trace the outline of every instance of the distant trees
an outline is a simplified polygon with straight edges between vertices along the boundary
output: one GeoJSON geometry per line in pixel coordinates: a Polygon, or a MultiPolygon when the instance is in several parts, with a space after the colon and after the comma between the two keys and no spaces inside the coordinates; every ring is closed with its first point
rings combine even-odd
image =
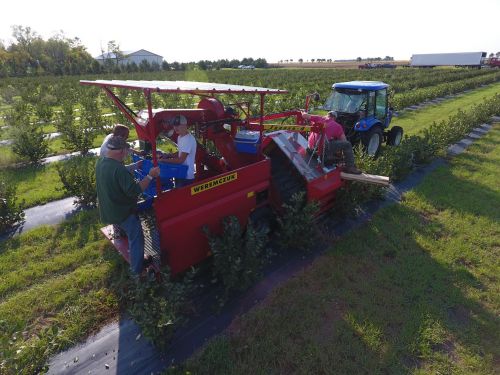
{"type": "Polygon", "coordinates": [[[68,38],[61,32],[52,37],[46,41],[41,38],[38,34],[29,27],[25,27],[17,25],[12,27],[12,35],[15,41],[7,47],[0,43],[0,78],[11,76],[27,76],[50,74],[56,75],[93,73],[95,67],[93,58],[86,50],[78,38],[68,38]]]}
{"type": "Polygon", "coordinates": [[[248,57],[241,60],[235,59],[222,59],[214,61],[206,60],[201,60],[197,62],[182,63],[174,61],[172,64],[164,60],[161,64],[156,62],[151,63],[145,60],[138,63],[123,64],[125,56],[117,41],[112,40],[107,43],[107,52],[102,48],[102,54],[109,57],[100,62],[93,58],[82,44],[79,38],[67,38],[62,31],[47,40],[42,39],[36,32],[29,27],[14,25],[12,29],[13,43],[7,46],[0,42],[0,78],[26,76],[53,75],[79,75],[84,74],[148,72],[166,70],[177,70],[182,71],[192,69],[207,70],[227,68],[236,68],[241,65],[251,65],[257,68],[267,68],[268,64],[265,58],[255,58],[248,57]]]}

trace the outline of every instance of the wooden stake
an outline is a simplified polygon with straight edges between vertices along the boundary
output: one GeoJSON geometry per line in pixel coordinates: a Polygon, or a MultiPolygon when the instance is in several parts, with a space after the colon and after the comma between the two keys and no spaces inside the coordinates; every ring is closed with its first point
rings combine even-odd
{"type": "Polygon", "coordinates": [[[374,175],[362,173],[363,174],[351,174],[343,172],[341,172],[341,178],[345,180],[357,181],[359,182],[372,184],[385,186],[389,186],[390,182],[389,177],[385,176],[374,175]]]}

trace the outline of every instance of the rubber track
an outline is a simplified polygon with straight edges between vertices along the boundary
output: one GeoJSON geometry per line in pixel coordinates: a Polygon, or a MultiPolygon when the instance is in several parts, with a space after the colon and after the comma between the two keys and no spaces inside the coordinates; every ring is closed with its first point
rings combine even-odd
{"type": "Polygon", "coordinates": [[[293,195],[305,191],[305,183],[292,164],[279,148],[275,147],[268,155],[271,160],[271,174],[273,182],[278,191],[283,202],[289,204],[293,195]]]}

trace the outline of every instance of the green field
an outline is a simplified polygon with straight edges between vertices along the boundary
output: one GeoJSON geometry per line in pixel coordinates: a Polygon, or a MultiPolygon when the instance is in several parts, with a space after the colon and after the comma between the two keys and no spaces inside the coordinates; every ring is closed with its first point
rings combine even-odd
{"type": "MultiPolygon", "coordinates": [[[[466,152],[428,176],[422,185],[406,194],[402,203],[383,209],[366,225],[340,239],[330,237],[331,249],[309,268],[278,289],[262,304],[233,322],[229,330],[209,343],[203,351],[173,372],[198,374],[337,373],[465,373],[489,374],[500,371],[500,339],[499,261],[500,182],[498,177],[500,124],[466,152]]],[[[96,210],[82,213],[58,226],[39,228],[0,244],[0,374],[38,373],[51,355],[80,341],[109,321],[118,317],[121,309],[119,291],[126,277],[124,263],[101,236],[96,210]]],[[[269,111],[303,107],[305,94],[319,90],[324,98],[333,82],[355,79],[379,79],[390,83],[402,93],[429,89],[434,85],[486,77],[494,73],[469,70],[390,71],[366,72],[332,70],[314,71],[276,69],[250,72],[232,71],[207,72],[206,77],[188,76],[211,81],[288,88],[292,94],[269,99],[269,111]]],[[[64,197],[55,163],[46,166],[4,167],[19,160],[9,147],[0,147],[0,178],[17,189],[18,200],[28,207],[64,197]]],[[[494,83],[441,103],[394,118],[394,124],[404,127],[406,134],[417,134],[436,121],[446,120],[459,110],[465,110],[500,91],[500,83],[494,83]]],[[[126,77],[130,79],[184,79],[182,71],[126,77]]],[[[177,102],[157,97],[159,103],[191,108],[192,98],[182,97],[177,102]]],[[[61,139],[50,140],[51,153],[67,153],[61,139]]],[[[173,151],[171,144],[162,144],[159,149],[173,151]]],[[[94,141],[95,148],[101,145],[103,134],[94,141]]],[[[44,124],[44,131],[49,132],[56,128],[44,124]]],[[[10,84],[27,80],[9,79],[10,84]]],[[[66,79],[77,85],[76,77],[66,79]]]]}
{"type": "Polygon", "coordinates": [[[234,321],[225,333],[211,341],[199,354],[172,373],[213,374],[254,374],[287,373],[314,374],[404,373],[417,374],[492,374],[500,372],[500,304],[499,263],[500,182],[498,167],[500,160],[500,124],[463,154],[427,176],[422,184],[405,195],[403,202],[383,209],[366,225],[353,231],[341,239],[331,238],[332,245],[326,255],[277,290],[257,307],[234,321]]]}

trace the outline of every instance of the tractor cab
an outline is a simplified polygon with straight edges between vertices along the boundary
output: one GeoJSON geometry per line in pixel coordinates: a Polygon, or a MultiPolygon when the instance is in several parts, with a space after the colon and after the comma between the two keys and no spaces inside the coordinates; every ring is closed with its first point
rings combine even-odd
{"type": "Polygon", "coordinates": [[[382,82],[374,81],[354,81],[350,82],[337,83],[332,86],[332,93],[327,99],[323,107],[325,110],[337,112],[337,121],[343,126],[345,135],[353,144],[361,142],[369,155],[375,156],[379,153],[381,144],[385,141],[391,145],[399,145],[402,138],[402,128],[395,126],[389,131],[384,131],[390,127],[392,116],[392,110],[388,105],[388,85],[382,82]]]}

